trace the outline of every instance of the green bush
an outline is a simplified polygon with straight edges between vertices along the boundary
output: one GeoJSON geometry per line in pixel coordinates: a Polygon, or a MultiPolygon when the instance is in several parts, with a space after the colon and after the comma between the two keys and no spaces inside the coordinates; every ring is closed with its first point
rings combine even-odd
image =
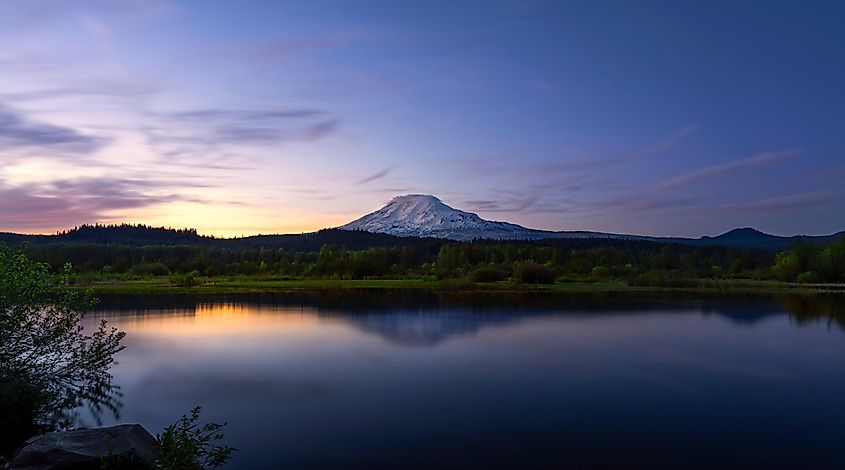
{"type": "Polygon", "coordinates": [[[471,277],[474,282],[496,282],[506,280],[510,275],[510,273],[502,269],[493,267],[481,267],[472,272],[471,277]]]}
{"type": "Polygon", "coordinates": [[[594,279],[601,280],[609,279],[611,277],[611,273],[610,269],[604,266],[595,266],[591,271],[590,277],[594,279]]]}
{"type": "Polygon", "coordinates": [[[554,283],[555,277],[554,271],[550,268],[544,265],[538,264],[532,261],[524,261],[515,264],[514,269],[514,279],[520,282],[530,284],[550,284],[554,283]]]}
{"type": "Polygon", "coordinates": [[[134,269],[136,273],[141,275],[158,276],[166,276],[171,273],[170,269],[162,262],[157,261],[151,263],[143,264],[134,269]]]}
{"type": "Polygon", "coordinates": [[[193,287],[199,285],[199,278],[198,280],[199,272],[195,270],[187,273],[182,273],[172,274],[170,277],[170,282],[175,285],[181,287],[193,287]]]}
{"type": "Polygon", "coordinates": [[[195,407],[189,415],[184,415],[175,423],[165,428],[161,435],[156,436],[159,446],[159,457],[157,462],[157,468],[165,470],[208,469],[216,469],[222,467],[229,459],[235,449],[218,443],[224,436],[221,430],[227,425],[214,423],[199,424],[200,407],[195,407]]]}
{"type": "Polygon", "coordinates": [[[775,262],[771,269],[772,276],[783,281],[794,281],[801,271],[801,261],[797,253],[792,251],[779,253],[776,257],[775,262]]]}
{"type": "Polygon", "coordinates": [[[806,271],[796,276],[796,282],[801,283],[812,283],[819,282],[819,276],[815,272],[811,271],[806,271]]]}

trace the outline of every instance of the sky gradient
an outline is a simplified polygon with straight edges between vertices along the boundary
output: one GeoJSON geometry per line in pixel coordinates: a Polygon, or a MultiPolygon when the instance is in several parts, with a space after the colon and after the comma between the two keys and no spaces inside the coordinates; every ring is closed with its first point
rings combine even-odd
{"type": "Polygon", "coordinates": [[[0,231],[49,233],[84,223],[134,222],[196,229],[220,236],[300,232],[340,225],[378,208],[394,196],[409,193],[433,194],[454,207],[535,228],[688,236],[714,235],[742,225],[777,234],[826,234],[845,229],[845,27],[845,2],[653,1],[649,2],[429,1],[424,2],[304,1],[27,0],[0,5],[0,231]]]}

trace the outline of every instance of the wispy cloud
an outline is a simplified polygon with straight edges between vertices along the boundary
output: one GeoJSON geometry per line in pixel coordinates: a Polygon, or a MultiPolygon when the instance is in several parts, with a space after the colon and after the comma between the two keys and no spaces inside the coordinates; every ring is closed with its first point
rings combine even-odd
{"type": "Polygon", "coordinates": [[[128,83],[124,82],[118,83],[102,80],[93,81],[89,82],[48,88],[38,88],[26,90],[0,93],[0,99],[9,102],[23,103],[33,101],[73,98],[105,97],[118,99],[151,97],[162,91],[161,87],[147,83],[128,83]]]}
{"type": "Polygon", "coordinates": [[[362,179],[356,182],[359,184],[364,184],[381,179],[385,177],[391,173],[395,168],[395,166],[391,166],[381,170],[362,179]]]}
{"type": "Polygon", "coordinates": [[[476,211],[499,212],[531,212],[535,210],[543,210],[539,203],[541,199],[541,194],[530,194],[526,195],[522,194],[510,195],[500,194],[500,197],[496,199],[471,199],[463,201],[469,209],[476,211]]]}
{"type": "Polygon", "coordinates": [[[561,92],[561,88],[557,85],[543,80],[530,80],[525,83],[526,87],[535,90],[548,93],[552,93],[556,94],[561,92]]]}
{"type": "Polygon", "coordinates": [[[180,11],[173,3],[162,0],[118,1],[105,0],[51,0],[45,1],[17,2],[6,5],[0,5],[0,26],[13,31],[27,31],[37,28],[47,27],[56,22],[88,15],[103,15],[136,18],[151,18],[174,15],[180,11]]]}
{"type": "Polygon", "coordinates": [[[340,126],[340,120],[335,118],[328,118],[314,124],[307,126],[302,134],[302,140],[309,141],[314,141],[322,139],[335,133],[340,126]]]}
{"type": "MultiPolygon", "coordinates": [[[[507,179],[507,187],[519,188],[507,191],[497,188],[481,198],[469,197],[463,200],[471,210],[493,212],[571,214],[606,210],[610,208],[627,207],[634,209],[634,204],[640,204],[639,210],[656,210],[664,207],[659,198],[638,196],[634,198],[623,196],[603,197],[598,200],[586,200],[573,197],[573,193],[587,193],[592,188],[602,188],[604,194],[623,191],[615,174],[621,169],[651,157],[655,157],[678,145],[682,140],[698,131],[698,125],[688,125],[673,132],[645,147],[631,152],[612,157],[565,160],[551,163],[525,164],[525,158],[507,154],[486,160],[472,160],[460,162],[476,176],[479,168],[483,164],[485,175],[507,179]]],[[[673,199],[669,205],[679,203],[673,199]]],[[[684,199],[683,204],[690,203],[684,199]]]]}
{"type": "Polygon", "coordinates": [[[631,155],[621,157],[621,160],[626,161],[636,160],[647,157],[659,154],[666,151],[675,146],[681,141],[687,137],[699,131],[701,127],[696,124],[691,124],[674,132],[651,145],[631,155]]]}
{"type": "Polygon", "coordinates": [[[298,119],[309,118],[321,115],[321,112],[309,109],[273,109],[267,110],[233,109],[211,109],[205,109],[179,112],[174,112],[168,116],[175,119],[196,120],[204,123],[219,122],[263,122],[268,120],[285,119],[298,119]]]}
{"type": "Polygon", "coordinates": [[[101,147],[103,140],[99,138],[83,134],[71,128],[40,122],[29,119],[19,112],[0,105],[0,150],[12,148],[28,148],[57,150],[76,153],[93,153],[101,147]]]}
{"type": "Polygon", "coordinates": [[[655,189],[660,190],[664,190],[685,187],[698,182],[727,175],[741,171],[745,171],[757,168],[762,168],[791,157],[797,154],[798,150],[785,150],[785,151],[761,153],[750,157],[743,158],[698,169],[667,179],[656,185],[655,189]]]}
{"type": "Polygon", "coordinates": [[[42,231],[75,225],[85,222],[95,222],[121,219],[120,211],[153,206],[179,201],[204,202],[197,199],[166,192],[165,182],[122,179],[98,178],[88,178],[75,180],[59,180],[42,184],[31,183],[13,186],[0,181],[0,230],[23,230],[42,231]]]}
{"type": "MultiPolygon", "coordinates": [[[[592,216],[618,214],[623,215],[640,214],[644,216],[657,213],[674,213],[681,210],[710,211],[716,207],[711,202],[712,198],[691,195],[685,196],[666,194],[666,190],[685,187],[701,181],[728,175],[737,172],[764,168],[798,154],[798,150],[785,150],[777,152],[767,152],[736,160],[695,170],[663,181],[650,189],[627,191],[623,188],[618,188],[614,194],[593,199],[572,199],[562,200],[559,194],[537,187],[537,193],[542,195],[542,203],[535,204],[527,209],[532,212],[544,212],[588,215],[592,216]]],[[[759,205],[745,204],[723,207],[727,211],[740,211],[744,207],[760,207],[762,211],[768,204],[797,203],[804,199],[775,199],[758,201],[759,205]]],[[[603,185],[604,193],[612,193],[609,187],[603,185]]]]}
{"type": "Polygon", "coordinates": [[[213,146],[231,144],[276,144],[294,141],[312,141],[326,137],[335,132],[339,125],[338,120],[322,111],[310,109],[242,109],[211,108],[206,109],[153,115],[163,122],[155,127],[149,127],[150,135],[155,141],[182,144],[192,144],[213,146]]]}
{"type": "Polygon", "coordinates": [[[814,191],[801,193],[767,198],[746,202],[727,204],[720,205],[717,209],[722,213],[728,212],[735,213],[774,212],[778,212],[794,210],[815,209],[821,209],[837,203],[842,204],[842,194],[834,191],[814,191]]]}
{"type": "Polygon", "coordinates": [[[609,169],[633,163],[665,152],[679,144],[683,139],[693,134],[699,130],[699,125],[690,125],[677,130],[655,142],[654,143],[634,152],[613,157],[588,159],[572,161],[565,161],[553,166],[560,170],[567,170],[572,171],[576,170],[605,172],[609,169]]]}
{"type": "Polygon", "coordinates": [[[339,34],[330,36],[306,38],[294,40],[282,40],[269,43],[259,47],[256,56],[258,60],[269,62],[273,62],[286,61],[296,56],[330,48],[348,43],[368,37],[369,35],[357,33],[359,34],[339,34]]]}
{"type": "Polygon", "coordinates": [[[693,134],[699,130],[699,125],[689,125],[679,129],[643,148],[617,156],[607,157],[597,157],[573,159],[561,159],[553,163],[525,164],[526,156],[513,153],[509,153],[487,158],[472,159],[459,161],[458,164],[475,173],[480,165],[484,165],[485,174],[505,175],[512,176],[517,172],[522,174],[533,173],[545,179],[552,177],[557,178],[560,174],[586,176],[596,176],[625,165],[631,164],[660,154],[679,144],[683,139],[693,134]]]}

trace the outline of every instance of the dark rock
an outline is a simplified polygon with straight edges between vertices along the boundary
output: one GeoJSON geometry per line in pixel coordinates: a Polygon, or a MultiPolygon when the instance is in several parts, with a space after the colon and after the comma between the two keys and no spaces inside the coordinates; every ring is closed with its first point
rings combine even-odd
{"type": "Polygon", "coordinates": [[[156,440],[148,431],[138,424],[126,424],[116,426],[92,429],[50,433],[30,438],[13,459],[10,466],[10,470],[76,470],[99,469],[101,465],[101,458],[106,457],[128,464],[136,464],[130,468],[143,468],[142,464],[145,459],[150,460],[154,458],[157,448],[156,440]]]}

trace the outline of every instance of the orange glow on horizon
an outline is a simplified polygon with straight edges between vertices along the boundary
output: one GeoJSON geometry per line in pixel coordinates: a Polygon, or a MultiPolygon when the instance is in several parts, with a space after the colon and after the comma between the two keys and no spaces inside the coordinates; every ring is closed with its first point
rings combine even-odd
{"type": "Polygon", "coordinates": [[[112,317],[110,322],[119,327],[131,329],[134,335],[149,335],[159,337],[204,337],[242,335],[247,336],[276,334],[282,331],[301,333],[316,331],[321,322],[316,310],[311,308],[304,308],[269,306],[256,307],[237,304],[200,304],[193,310],[171,310],[134,316],[112,317]]]}
{"type": "MultiPolygon", "coordinates": [[[[172,204],[167,207],[150,208],[139,210],[130,215],[91,221],[83,221],[75,225],[94,224],[142,224],[155,227],[163,227],[177,229],[196,229],[198,234],[220,238],[237,238],[258,235],[275,235],[308,233],[328,228],[338,227],[358,218],[361,214],[337,214],[290,212],[280,216],[271,217],[263,213],[268,211],[263,208],[246,208],[227,206],[207,206],[195,204],[183,205],[172,204]],[[281,223],[272,224],[267,221],[282,219],[281,223]]],[[[51,235],[74,228],[71,226],[58,226],[49,228],[19,231],[13,230],[0,230],[42,235],[51,235]]]]}

